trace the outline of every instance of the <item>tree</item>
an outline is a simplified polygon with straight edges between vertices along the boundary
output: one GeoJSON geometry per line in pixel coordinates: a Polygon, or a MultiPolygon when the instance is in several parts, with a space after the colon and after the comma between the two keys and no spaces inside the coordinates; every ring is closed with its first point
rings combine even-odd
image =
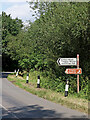
{"type": "MultiPolygon", "coordinates": [[[[80,55],[80,65],[84,70],[84,74],[89,74],[89,71],[87,67],[85,67],[86,65],[89,67],[90,64],[88,60],[89,39],[89,35],[88,33],[89,31],[88,26],[89,20],[88,7],[88,3],[55,3],[55,2],[46,4],[48,3],[42,2],[44,3],[35,3],[33,9],[37,9],[38,8],[39,19],[36,20],[32,25],[30,29],[32,30],[34,37],[32,37],[33,41],[37,44],[35,44],[37,49],[38,50],[42,53],[43,50],[45,55],[46,53],[46,59],[48,59],[48,66],[50,62],[50,68],[53,67],[54,62],[56,67],[57,65],[56,61],[58,57],[76,57],[77,53],[81,54],[80,55]],[[85,61],[87,61],[85,66],[84,67],[83,61],[85,64],[85,61]],[[85,55],[85,59],[84,57],[85,55]]],[[[54,70],[54,68],[51,69],[54,70]]]]}
{"type": "MultiPolygon", "coordinates": [[[[10,15],[6,15],[6,13],[4,12],[2,12],[2,54],[3,58],[2,56],[3,67],[2,65],[3,69],[9,69],[11,64],[10,64],[12,60],[11,59],[10,57],[7,49],[8,49],[7,45],[11,38],[11,36],[17,36],[15,35],[19,34],[20,30],[22,29],[23,25],[21,20],[17,18],[16,19],[12,19],[10,15]]],[[[15,62],[16,64],[16,61],[15,62]]]]}
{"type": "MultiPolygon", "coordinates": [[[[38,13],[39,17],[37,17],[36,21],[30,24],[30,27],[26,30],[21,30],[21,32],[15,36],[11,35],[11,34],[6,37],[6,40],[9,41],[7,45],[8,47],[8,52],[12,58],[13,60],[17,60],[19,64],[19,65],[22,69],[27,70],[33,69],[47,72],[47,75],[51,78],[47,81],[47,85],[48,83],[52,89],[59,91],[64,91],[64,86],[66,78],[69,77],[71,86],[70,89],[71,93],[75,92],[76,88],[76,80],[75,76],[66,75],[64,72],[67,67],[59,67],[57,63],[57,59],[60,57],[66,57],[64,58],[72,57],[76,57],[79,52],[80,58],[80,66],[83,70],[83,75],[81,76],[89,76],[90,61],[89,60],[89,44],[90,46],[89,37],[89,18],[88,7],[88,3],[60,3],[52,2],[47,3],[43,2],[44,3],[35,3],[35,5],[32,9],[37,10],[38,7],[38,13]],[[63,90],[59,89],[62,85],[63,90]],[[74,81],[71,80],[74,79],[74,81]],[[73,87],[73,92],[72,90],[73,87]]],[[[88,80],[88,79],[83,80],[81,77],[80,80],[80,84],[86,83],[83,87],[86,91],[87,89],[86,85],[88,80]]]]}

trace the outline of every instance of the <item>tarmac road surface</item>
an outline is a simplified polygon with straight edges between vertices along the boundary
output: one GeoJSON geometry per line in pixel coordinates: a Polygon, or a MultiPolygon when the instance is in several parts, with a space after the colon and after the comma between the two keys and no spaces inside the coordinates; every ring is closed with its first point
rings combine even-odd
{"type": "MultiPolygon", "coordinates": [[[[27,92],[24,90],[18,87],[17,87],[7,80],[7,77],[8,73],[3,73],[2,77],[4,78],[0,78],[0,81],[2,81],[2,89],[0,86],[0,91],[1,89],[2,93],[0,93],[0,101],[2,98],[2,102],[0,104],[0,108],[2,108],[2,116],[3,120],[5,120],[5,118],[8,118],[8,120],[11,118],[13,119],[15,118],[17,120],[21,120],[21,118],[25,118],[25,120],[26,120],[26,118],[56,118],[80,118],[82,120],[85,118],[88,118],[88,115],[84,113],[82,113],[78,111],[67,108],[59,104],[54,103],[39,97],[28,92],[27,92]]],[[[72,120],[74,119],[70,119],[72,120]]]]}

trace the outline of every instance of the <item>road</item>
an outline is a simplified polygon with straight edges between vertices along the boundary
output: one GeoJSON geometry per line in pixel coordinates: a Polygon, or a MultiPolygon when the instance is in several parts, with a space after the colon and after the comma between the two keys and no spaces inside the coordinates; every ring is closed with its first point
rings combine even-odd
{"type": "MultiPolygon", "coordinates": [[[[86,118],[88,117],[88,115],[84,113],[79,112],[75,110],[70,109],[60,105],[61,104],[57,104],[44,99],[23,90],[21,88],[17,87],[7,80],[7,74],[9,73],[5,73],[4,72],[2,80],[0,77],[0,81],[2,81],[2,88],[1,87],[0,89],[2,89],[2,95],[1,94],[0,97],[2,96],[2,104],[1,102],[0,104],[0,108],[2,108],[2,116],[3,120],[5,120],[5,118],[8,118],[8,120],[11,118],[15,118],[15,120],[21,120],[21,118],[25,118],[25,120],[26,120],[26,118],[56,118],[81,118],[81,119],[82,120],[82,118],[86,118]]],[[[0,99],[1,101],[1,97],[0,99]]]]}

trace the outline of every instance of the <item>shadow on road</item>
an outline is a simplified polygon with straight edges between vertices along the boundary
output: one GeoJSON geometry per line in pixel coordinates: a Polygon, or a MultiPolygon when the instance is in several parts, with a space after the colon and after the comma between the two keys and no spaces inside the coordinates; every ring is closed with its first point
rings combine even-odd
{"type": "MultiPolygon", "coordinates": [[[[19,108],[14,107],[9,109],[7,109],[13,113],[13,114],[19,118],[21,119],[19,120],[23,120],[21,118],[27,119],[27,118],[31,120],[31,118],[37,119],[38,118],[58,118],[62,117],[63,114],[61,113],[62,114],[57,114],[54,110],[44,109],[43,107],[36,105],[30,105],[32,106],[27,106],[19,108]]],[[[2,115],[3,118],[7,118],[11,116],[7,114],[6,113],[3,109],[2,113],[3,117],[2,115]]]]}
{"type": "MultiPolygon", "coordinates": [[[[66,113],[59,113],[59,114],[54,111],[55,110],[44,109],[43,107],[36,105],[32,105],[28,106],[18,108],[14,107],[13,107],[9,109],[8,108],[9,112],[11,111],[10,115],[12,112],[15,116],[18,116],[16,117],[20,119],[19,120],[89,120],[86,118],[83,117],[85,116],[81,116],[81,118],[75,118],[75,116],[72,117],[71,115],[72,118],[64,118],[64,114],[66,113]]],[[[3,109],[2,114],[2,120],[16,120],[18,119],[14,118],[10,117],[11,116],[7,114],[6,113],[3,109]]]]}

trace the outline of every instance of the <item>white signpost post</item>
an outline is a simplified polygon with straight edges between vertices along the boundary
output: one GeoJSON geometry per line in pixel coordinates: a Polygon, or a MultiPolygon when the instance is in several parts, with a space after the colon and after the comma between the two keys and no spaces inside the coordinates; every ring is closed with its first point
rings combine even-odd
{"type": "Polygon", "coordinates": [[[77,66],[77,68],[75,69],[65,69],[68,70],[64,72],[67,74],[77,74],[77,93],[79,93],[79,74],[82,74],[82,71],[80,67],[79,69],[79,54],[77,54],[77,58],[58,58],[57,62],[59,66],[77,66]],[[78,74],[78,69],[80,72],[78,74]]]}

